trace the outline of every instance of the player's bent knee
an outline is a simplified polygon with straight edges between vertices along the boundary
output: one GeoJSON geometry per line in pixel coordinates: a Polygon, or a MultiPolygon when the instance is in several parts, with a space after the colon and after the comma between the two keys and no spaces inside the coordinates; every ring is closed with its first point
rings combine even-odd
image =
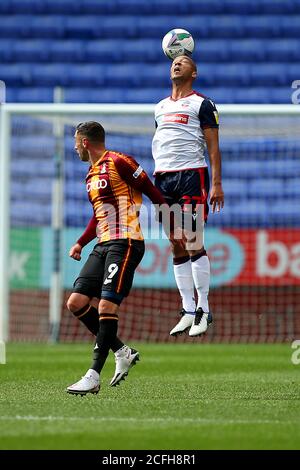
{"type": "Polygon", "coordinates": [[[108,313],[115,313],[118,311],[119,307],[116,303],[109,301],[105,299],[101,299],[99,305],[98,309],[100,316],[103,312],[108,313]]]}
{"type": "Polygon", "coordinates": [[[74,314],[75,313],[89,303],[89,298],[85,296],[83,296],[76,294],[72,294],[69,298],[66,305],[69,311],[74,314]]]}

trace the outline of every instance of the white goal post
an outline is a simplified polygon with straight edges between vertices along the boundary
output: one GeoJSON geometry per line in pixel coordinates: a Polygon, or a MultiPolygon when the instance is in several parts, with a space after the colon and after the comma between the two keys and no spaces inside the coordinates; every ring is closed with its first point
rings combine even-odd
{"type": "MultiPolygon", "coordinates": [[[[25,115],[51,118],[54,125],[56,118],[76,116],[102,115],[128,116],[132,115],[141,117],[148,116],[153,116],[153,131],[154,129],[154,104],[65,104],[61,103],[53,104],[43,104],[5,103],[0,105],[0,214],[0,343],[4,344],[9,338],[8,328],[9,312],[9,284],[10,222],[10,171],[11,149],[11,117],[25,115]]],[[[297,122],[300,115],[300,107],[296,105],[270,105],[248,104],[246,105],[219,105],[218,108],[221,119],[225,116],[233,117],[240,116],[281,116],[290,117],[297,116],[297,122]]],[[[53,301],[49,314],[53,324],[60,322],[60,307],[53,301]]],[[[56,230],[59,225],[57,221],[61,216],[61,200],[58,196],[56,204],[54,200],[54,212],[52,216],[52,221],[56,221],[56,230]]],[[[63,187],[57,186],[57,192],[61,191],[63,187]]],[[[241,128],[238,132],[244,132],[241,128]]],[[[52,338],[55,340],[55,333],[52,338]]],[[[62,137],[58,133],[58,138],[62,137]]]]}

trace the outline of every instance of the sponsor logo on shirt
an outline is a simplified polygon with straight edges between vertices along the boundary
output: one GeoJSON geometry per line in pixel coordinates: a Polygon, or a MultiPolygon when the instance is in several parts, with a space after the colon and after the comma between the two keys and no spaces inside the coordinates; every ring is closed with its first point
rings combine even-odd
{"type": "Polygon", "coordinates": [[[133,172],[133,177],[135,178],[139,178],[137,177],[142,173],[143,169],[141,166],[138,166],[138,167],[134,173],[133,172]]]}
{"type": "Polygon", "coordinates": [[[106,179],[101,178],[101,179],[87,183],[86,187],[86,191],[89,192],[92,190],[103,189],[105,189],[106,188],[108,183],[107,183],[106,179]]]}
{"type": "Polygon", "coordinates": [[[163,119],[164,122],[171,122],[183,124],[188,124],[189,116],[184,114],[175,113],[173,114],[166,114],[163,119]]]}

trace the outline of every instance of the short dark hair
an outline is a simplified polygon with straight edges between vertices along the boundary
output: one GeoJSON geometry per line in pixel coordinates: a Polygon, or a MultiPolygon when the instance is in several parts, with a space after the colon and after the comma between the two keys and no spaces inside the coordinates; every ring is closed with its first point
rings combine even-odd
{"type": "Polygon", "coordinates": [[[105,141],[105,131],[103,127],[100,123],[93,121],[87,121],[89,122],[84,122],[77,125],[76,130],[78,134],[83,135],[88,138],[91,142],[100,143],[104,143],[105,141]]]}

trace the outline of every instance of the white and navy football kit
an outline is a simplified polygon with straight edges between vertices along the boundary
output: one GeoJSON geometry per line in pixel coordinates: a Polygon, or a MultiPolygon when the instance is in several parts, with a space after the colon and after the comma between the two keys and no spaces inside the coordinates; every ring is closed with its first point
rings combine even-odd
{"type": "Polygon", "coordinates": [[[205,96],[193,91],[190,95],[174,101],[171,97],[164,99],[157,104],[155,110],[156,131],[152,143],[152,151],[155,162],[155,185],[162,193],[169,205],[178,203],[184,208],[187,203],[193,207],[193,213],[198,203],[204,205],[204,218],[207,219],[208,209],[207,201],[209,190],[209,176],[204,154],[206,147],[203,131],[206,128],[218,128],[218,114],[214,103],[205,96]]]}

